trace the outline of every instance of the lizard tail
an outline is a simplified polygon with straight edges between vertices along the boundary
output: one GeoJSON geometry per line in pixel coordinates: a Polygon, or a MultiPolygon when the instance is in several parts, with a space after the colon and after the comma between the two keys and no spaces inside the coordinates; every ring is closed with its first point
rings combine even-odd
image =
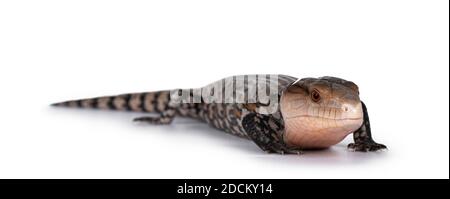
{"type": "Polygon", "coordinates": [[[63,107],[84,108],[88,108],[110,110],[118,110],[138,112],[155,112],[160,113],[165,111],[168,107],[170,99],[169,100],[170,91],[157,91],[155,92],[134,93],[109,96],[72,100],[51,104],[52,106],[63,107]]]}

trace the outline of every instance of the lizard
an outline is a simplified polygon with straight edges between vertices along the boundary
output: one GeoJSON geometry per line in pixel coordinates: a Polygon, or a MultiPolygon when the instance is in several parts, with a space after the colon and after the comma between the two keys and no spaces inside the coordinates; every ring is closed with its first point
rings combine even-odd
{"type": "Polygon", "coordinates": [[[377,151],[388,148],[384,145],[375,142],[372,136],[367,107],[360,99],[358,86],[354,83],[340,78],[328,76],[313,78],[298,78],[286,75],[241,75],[225,78],[196,89],[176,89],[137,93],[133,93],[65,101],[52,104],[53,106],[128,111],[157,114],[157,116],[147,116],[135,118],[134,121],[161,125],[171,124],[175,117],[189,117],[201,120],[216,128],[237,136],[251,140],[262,150],[268,153],[289,154],[301,154],[304,150],[328,148],[340,142],[349,134],[353,134],[353,143],[348,144],[347,148],[357,152],[377,151]]]}

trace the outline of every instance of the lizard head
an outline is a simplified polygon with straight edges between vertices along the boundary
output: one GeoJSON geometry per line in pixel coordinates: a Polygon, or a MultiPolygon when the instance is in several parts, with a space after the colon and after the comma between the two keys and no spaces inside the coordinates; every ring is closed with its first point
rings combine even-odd
{"type": "Polygon", "coordinates": [[[362,125],[363,119],[363,112],[361,102],[359,96],[358,86],[352,82],[343,79],[332,77],[322,77],[320,78],[307,78],[299,80],[287,88],[283,93],[281,97],[281,111],[285,125],[285,131],[283,138],[286,144],[294,147],[305,148],[325,148],[338,143],[342,140],[349,134],[356,130],[362,125]]]}

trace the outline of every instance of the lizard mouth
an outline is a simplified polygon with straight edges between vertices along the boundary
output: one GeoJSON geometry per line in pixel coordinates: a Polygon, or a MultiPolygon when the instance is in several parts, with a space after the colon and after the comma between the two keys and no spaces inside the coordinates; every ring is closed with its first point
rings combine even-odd
{"type": "Polygon", "coordinates": [[[285,121],[288,126],[296,126],[296,131],[301,132],[301,131],[310,132],[321,132],[333,134],[337,133],[340,134],[347,134],[352,132],[358,129],[362,125],[363,121],[363,117],[339,118],[331,118],[316,116],[304,115],[300,116],[285,118],[285,121]]]}
{"type": "Polygon", "coordinates": [[[341,118],[335,118],[325,117],[309,115],[300,115],[296,116],[286,117],[286,119],[290,119],[303,118],[308,118],[323,119],[330,120],[343,121],[350,120],[348,121],[356,120],[360,120],[364,119],[361,117],[357,117],[341,118]]]}

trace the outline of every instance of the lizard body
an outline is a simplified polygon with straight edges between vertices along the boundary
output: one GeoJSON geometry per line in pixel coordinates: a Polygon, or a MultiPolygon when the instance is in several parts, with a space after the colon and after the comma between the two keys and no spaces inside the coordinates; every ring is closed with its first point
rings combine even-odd
{"type": "Polygon", "coordinates": [[[309,78],[300,79],[284,75],[247,75],[245,76],[235,76],[223,79],[198,89],[178,89],[152,92],[136,93],[76,100],[67,101],[53,104],[59,106],[140,112],[159,113],[157,117],[145,117],[135,118],[134,121],[145,122],[156,124],[170,124],[176,116],[195,118],[204,121],[214,127],[237,136],[250,139],[263,150],[270,153],[299,153],[304,149],[327,148],[339,142],[349,134],[353,132],[355,142],[348,145],[348,148],[358,151],[376,151],[387,147],[372,140],[367,109],[364,103],[360,101],[358,87],[352,82],[333,77],[309,78]]]}

